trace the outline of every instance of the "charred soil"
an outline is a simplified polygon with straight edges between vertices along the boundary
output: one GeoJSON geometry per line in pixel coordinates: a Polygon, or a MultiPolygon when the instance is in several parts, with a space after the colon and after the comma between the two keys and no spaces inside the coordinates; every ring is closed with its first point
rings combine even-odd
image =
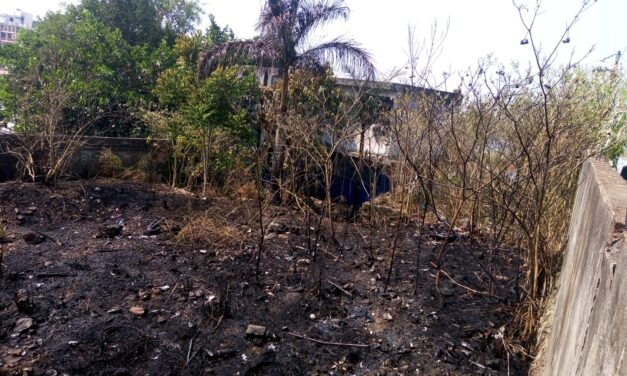
{"type": "Polygon", "coordinates": [[[308,222],[295,210],[270,206],[265,212],[266,232],[258,279],[255,274],[255,258],[259,236],[254,200],[213,197],[207,199],[159,185],[145,185],[121,181],[97,180],[61,183],[54,188],[14,182],[0,184],[0,206],[7,230],[0,244],[3,255],[0,279],[0,375],[309,375],[332,374],[380,375],[483,375],[526,374],[527,365],[503,351],[503,327],[509,323],[518,292],[517,284],[520,262],[510,250],[486,251],[485,247],[470,246],[462,239],[452,239],[443,264],[447,275],[435,289],[433,259],[443,240],[437,225],[426,228],[419,237],[416,224],[403,224],[398,233],[394,220],[369,225],[366,216],[351,223],[337,224],[337,243],[321,237],[313,246],[308,222]],[[384,292],[393,244],[397,237],[397,248],[389,286],[384,292]]]}

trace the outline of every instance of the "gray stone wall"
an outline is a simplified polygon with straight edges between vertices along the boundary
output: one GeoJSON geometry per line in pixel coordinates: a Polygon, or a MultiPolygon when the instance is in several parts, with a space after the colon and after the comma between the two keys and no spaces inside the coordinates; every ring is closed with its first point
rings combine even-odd
{"type": "MultiPolygon", "coordinates": [[[[104,150],[109,149],[121,160],[123,167],[133,167],[141,160],[151,153],[152,147],[146,139],[142,138],[119,138],[97,137],[84,137],[82,140],[83,145],[73,159],[71,165],[70,174],[80,177],[93,177],[98,173],[99,167],[99,157],[104,150]]],[[[5,149],[13,147],[16,144],[15,135],[0,135],[0,181],[6,181],[15,178],[16,173],[15,169],[16,161],[5,149]]],[[[157,143],[165,145],[164,141],[155,141],[157,143]]]]}
{"type": "Polygon", "coordinates": [[[625,229],[627,210],[627,183],[603,160],[589,160],[584,164],[579,179],[577,193],[569,231],[569,238],[565,253],[554,305],[549,311],[553,311],[546,348],[536,361],[536,374],[549,375],[627,375],[627,233],[625,229]]]}

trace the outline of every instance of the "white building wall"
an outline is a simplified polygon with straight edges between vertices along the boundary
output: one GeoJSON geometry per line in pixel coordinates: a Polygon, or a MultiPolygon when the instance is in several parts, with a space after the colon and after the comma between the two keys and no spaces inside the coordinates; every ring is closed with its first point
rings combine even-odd
{"type": "Polygon", "coordinates": [[[0,44],[15,42],[18,30],[22,28],[31,29],[33,24],[33,15],[29,13],[18,10],[12,14],[0,14],[0,44]]]}

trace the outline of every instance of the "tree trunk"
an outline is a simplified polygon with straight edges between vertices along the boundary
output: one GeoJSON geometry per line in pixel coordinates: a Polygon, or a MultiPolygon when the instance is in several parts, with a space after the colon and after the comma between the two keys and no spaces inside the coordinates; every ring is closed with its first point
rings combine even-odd
{"type": "Polygon", "coordinates": [[[177,146],[175,141],[173,141],[171,146],[172,146],[173,161],[172,172],[172,180],[171,184],[172,188],[176,188],[177,184],[178,176],[178,161],[177,150],[177,146]]]}
{"type": "Polygon", "coordinates": [[[289,83],[289,68],[285,67],[284,66],[282,74],[281,100],[280,107],[279,121],[276,127],[274,143],[274,149],[272,185],[275,195],[275,200],[280,200],[280,191],[281,181],[283,174],[283,165],[285,161],[285,137],[282,127],[286,126],[287,105],[288,105],[287,99],[289,83]]]}
{"type": "Polygon", "coordinates": [[[208,130],[205,130],[203,136],[202,147],[203,169],[203,186],[202,193],[204,197],[206,193],[206,189],[208,181],[208,165],[209,153],[208,148],[209,150],[208,139],[208,130]]]}

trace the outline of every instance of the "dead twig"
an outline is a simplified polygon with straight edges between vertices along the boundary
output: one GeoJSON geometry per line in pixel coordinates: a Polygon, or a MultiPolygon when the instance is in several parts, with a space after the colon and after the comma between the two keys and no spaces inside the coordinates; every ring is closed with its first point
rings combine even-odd
{"type": "Polygon", "coordinates": [[[340,258],[340,257],[325,249],[319,248],[320,250],[333,258],[333,261],[337,262],[338,261],[342,263],[347,266],[350,266],[350,264],[340,258]]]}
{"type": "Polygon", "coordinates": [[[201,347],[195,351],[189,359],[189,361],[187,363],[189,364],[202,349],[202,347],[201,347]]]}
{"type": "Polygon", "coordinates": [[[329,342],[316,339],[312,338],[296,333],[290,332],[286,332],[286,334],[295,337],[303,339],[320,344],[325,345],[333,346],[354,347],[369,348],[370,346],[371,345],[365,344],[342,343],[336,342],[329,342]]]}
{"type": "Polygon", "coordinates": [[[191,353],[193,346],[193,344],[195,337],[191,339],[190,340],[187,355],[186,361],[186,365],[190,365],[189,364],[191,360],[191,353]]]}
{"type": "Polygon", "coordinates": [[[212,330],[212,333],[216,331],[220,325],[224,317],[224,314],[222,314],[218,320],[216,325],[215,326],[212,330]]]}
{"type": "Polygon", "coordinates": [[[166,300],[166,301],[170,301],[169,300],[172,296],[174,292],[175,292],[179,285],[179,283],[177,282],[166,300]]]}
{"type": "Polygon", "coordinates": [[[454,284],[457,286],[462,288],[472,293],[478,294],[481,295],[490,296],[496,298],[500,300],[505,300],[505,299],[496,295],[486,292],[476,290],[472,288],[459,283],[452,278],[447,272],[442,269],[439,271],[446,277],[454,284]]]}
{"type": "Polygon", "coordinates": [[[345,294],[352,298],[354,298],[353,297],[352,293],[351,293],[335,283],[329,280],[327,280],[327,282],[345,294]]]}

